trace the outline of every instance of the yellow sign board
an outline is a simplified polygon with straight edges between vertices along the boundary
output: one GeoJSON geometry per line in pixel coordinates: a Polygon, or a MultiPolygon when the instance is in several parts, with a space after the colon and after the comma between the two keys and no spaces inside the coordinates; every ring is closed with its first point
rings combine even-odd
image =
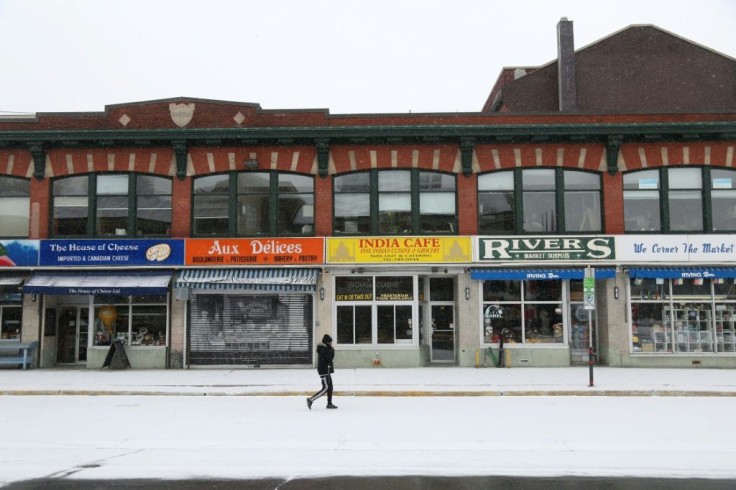
{"type": "Polygon", "coordinates": [[[438,237],[424,236],[420,237],[412,236],[408,237],[391,237],[327,238],[327,263],[427,263],[470,262],[472,253],[472,243],[470,237],[458,236],[438,237]]]}

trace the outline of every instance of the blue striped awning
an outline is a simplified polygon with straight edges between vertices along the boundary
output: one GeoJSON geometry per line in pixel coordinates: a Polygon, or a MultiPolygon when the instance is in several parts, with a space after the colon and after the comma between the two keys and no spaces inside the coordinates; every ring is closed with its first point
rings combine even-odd
{"type": "Polygon", "coordinates": [[[180,272],[175,282],[177,288],[187,287],[199,289],[252,289],[272,291],[315,291],[315,287],[320,274],[320,269],[305,269],[274,268],[270,269],[187,269],[180,272]]]}
{"type": "MultiPolygon", "coordinates": [[[[471,269],[471,279],[484,280],[553,280],[576,279],[583,279],[585,275],[585,269],[580,268],[574,269],[471,269]]],[[[615,277],[615,269],[611,268],[594,268],[595,279],[609,279],[615,277]]]]}
{"type": "Polygon", "coordinates": [[[629,271],[631,278],[663,278],[676,279],[703,278],[707,279],[724,278],[736,278],[736,268],[688,267],[690,268],[631,268],[629,271]]]}

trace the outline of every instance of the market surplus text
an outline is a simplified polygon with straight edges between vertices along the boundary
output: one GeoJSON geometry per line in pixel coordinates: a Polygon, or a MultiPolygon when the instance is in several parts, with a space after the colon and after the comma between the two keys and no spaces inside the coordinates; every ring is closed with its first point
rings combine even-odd
{"type": "Polygon", "coordinates": [[[609,237],[563,237],[559,238],[496,238],[480,239],[482,260],[499,259],[572,259],[576,258],[599,259],[614,259],[613,239],[609,237]]]}

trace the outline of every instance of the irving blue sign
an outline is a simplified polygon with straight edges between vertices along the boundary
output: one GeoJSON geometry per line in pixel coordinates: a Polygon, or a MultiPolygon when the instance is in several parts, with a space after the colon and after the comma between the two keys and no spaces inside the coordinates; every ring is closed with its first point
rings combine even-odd
{"type": "Polygon", "coordinates": [[[163,266],[182,265],[184,261],[184,240],[166,240],[146,239],[142,240],[42,240],[40,247],[40,266],[75,266],[98,267],[141,265],[152,266],[163,266]]]}
{"type": "Polygon", "coordinates": [[[478,248],[480,261],[525,261],[606,260],[615,259],[614,237],[598,236],[579,237],[573,236],[556,237],[478,237],[479,244],[478,248]]]}

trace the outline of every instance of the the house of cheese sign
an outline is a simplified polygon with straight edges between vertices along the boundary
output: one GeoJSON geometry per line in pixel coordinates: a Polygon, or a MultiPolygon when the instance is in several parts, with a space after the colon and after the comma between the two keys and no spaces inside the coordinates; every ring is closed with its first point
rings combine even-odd
{"type": "Polygon", "coordinates": [[[428,263],[471,262],[472,243],[469,237],[434,237],[426,236],[424,237],[375,237],[353,238],[327,238],[327,263],[428,263]]]}
{"type": "Polygon", "coordinates": [[[614,238],[609,236],[539,236],[517,237],[478,237],[478,261],[556,261],[579,260],[608,260],[615,259],[615,249],[614,238]]]}
{"type": "Polygon", "coordinates": [[[270,265],[306,264],[318,264],[324,262],[324,243],[323,238],[282,238],[278,239],[186,239],[186,265],[205,266],[270,265]]]}

